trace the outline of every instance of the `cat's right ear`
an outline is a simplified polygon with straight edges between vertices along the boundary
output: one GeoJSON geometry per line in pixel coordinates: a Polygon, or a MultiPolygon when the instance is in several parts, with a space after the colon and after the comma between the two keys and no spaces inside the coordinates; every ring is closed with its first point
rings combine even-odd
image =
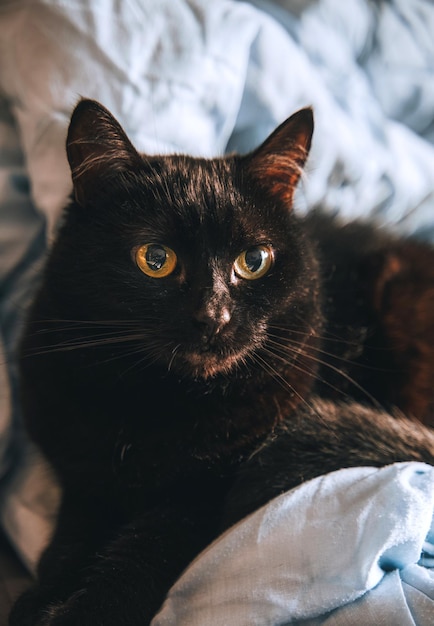
{"type": "Polygon", "coordinates": [[[71,117],[66,144],[67,155],[71,170],[75,196],[78,203],[84,205],[92,198],[100,187],[103,179],[116,172],[125,171],[138,166],[144,161],[133,146],[119,123],[106,108],[94,100],[82,99],[75,108],[71,117]]]}
{"type": "Polygon", "coordinates": [[[291,206],[294,191],[299,180],[310,150],[314,126],[312,109],[308,107],[298,111],[277,127],[265,141],[255,150],[247,156],[247,166],[250,173],[262,187],[285,202],[287,206],[291,206]]]}

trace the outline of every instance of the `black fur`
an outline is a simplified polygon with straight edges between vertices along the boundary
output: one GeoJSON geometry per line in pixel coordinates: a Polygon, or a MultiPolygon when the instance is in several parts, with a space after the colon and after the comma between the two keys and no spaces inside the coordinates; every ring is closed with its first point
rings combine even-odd
{"type": "Polygon", "coordinates": [[[40,289],[30,314],[21,349],[22,403],[28,431],[55,469],[64,493],[55,534],[40,562],[36,586],[19,600],[10,619],[11,626],[122,625],[149,624],[168,589],[191,559],[224,529],[277,494],[319,474],[346,466],[375,465],[414,459],[434,463],[434,435],[428,427],[387,414],[401,407],[409,416],[432,424],[434,306],[427,312],[434,280],[434,250],[412,241],[397,241],[365,225],[340,226],[316,211],[303,221],[291,210],[292,195],[309,150],[313,125],[309,108],[295,114],[252,154],[209,160],[181,156],[139,157],[116,120],[96,102],[81,100],[72,117],[67,144],[75,193],[47,262],[40,289]],[[176,252],[177,266],[164,278],[149,277],[136,264],[137,249],[146,243],[163,244],[176,252]],[[233,268],[238,255],[259,245],[270,251],[271,266],[260,279],[244,279],[233,268]],[[417,276],[419,297],[406,298],[417,276]]]}

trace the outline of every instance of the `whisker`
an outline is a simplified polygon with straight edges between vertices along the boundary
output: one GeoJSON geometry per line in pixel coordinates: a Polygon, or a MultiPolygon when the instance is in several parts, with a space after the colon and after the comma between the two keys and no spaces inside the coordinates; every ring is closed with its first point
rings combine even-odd
{"type": "MultiPolygon", "coordinates": [[[[313,328],[306,329],[305,325],[301,323],[298,327],[291,321],[291,327],[273,324],[268,325],[270,329],[272,328],[281,332],[283,331],[292,334],[296,334],[306,336],[306,334],[316,335],[320,341],[337,344],[343,344],[349,347],[360,348],[360,341],[344,338],[341,336],[336,334],[329,330],[319,333],[313,328]],[[297,328],[301,328],[303,330],[297,330],[297,328]]],[[[383,348],[377,347],[378,351],[387,350],[387,348],[383,348]]]]}
{"type": "MultiPolygon", "coordinates": [[[[319,376],[315,371],[307,369],[302,367],[297,362],[292,362],[290,366],[298,371],[317,380],[327,386],[334,391],[344,397],[348,396],[345,392],[321,376],[319,376]]],[[[282,351],[282,355],[276,352],[264,348],[263,350],[267,352],[271,356],[276,357],[280,359],[284,362],[286,362],[283,353],[283,348],[282,351]]]]}
{"type": "MultiPolygon", "coordinates": [[[[316,412],[313,406],[310,405],[307,401],[282,375],[269,364],[266,360],[256,353],[253,357],[254,360],[263,367],[264,371],[265,371],[272,375],[275,380],[280,384],[283,389],[288,390],[299,398],[300,401],[311,411],[316,412]]],[[[322,417],[318,415],[318,417],[322,417]]]]}
{"type": "Polygon", "coordinates": [[[114,345],[121,343],[128,343],[134,341],[146,339],[147,336],[142,332],[140,333],[130,334],[120,337],[118,335],[106,337],[100,337],[95,339],[91,338],[76,338],[64,341],[51,345],[47,345],[42,348],[32,349],[27,350],[24,356],[36,356],[59,352],[63,352],[100,346],[114,345]]]}
{"type": "Polygon", "coordinates": [[[143,326],[143,320],[137,321],[133,320],[129,321],[125,320],[116,320],[98,321],[84,320],[80,321],[74,320],[66,320],[60,319],[58,320],[39,320],[30,322],[28,327],[29,335],[32,336],[41,335],[60,332],[71,332],[79,330],[96,329],[103,329],[110,327],[114,333],[124,329],[126,330],[143,326]],[[44,325],[44,328],[33,328],[39,325],[44,325]],[[50,328],[46,326],[51,324],[54,326],[50,328]],[[59,324],[64,324],[63,326],[59,326],[59,324]]]}
{"type": "MultiPolygon", "coordinates": [[[[170,350],[170,344],[162,345],[156,344],[153,346],[146,345],[146,354],[138,361],[129,366],[122,374],[123,376],[130,371],[138,367],[146,361],[146,366],[141,369],[146,369],[151,366],[157,362],[161,353],[167,351],[165,350],[170,350]]],[[[136,353],[141,352],[145,352],[145,349],[136,351],[136,353]]],[[[178,344],[177,348],[182,344],[178,344]]]]}
{"type": "Polygon", "coordinates": [[[168,372],[170,372],[174,360],[176,356],[176,354],[181,345],[181,343],[179,343],[173,348],[172,352],[172,356],[169,362],[168,367],[168,372]]]}
{"type": "MultiPolygon", "coordinates": [[[[319,347],[319,346],[310,345],[308,350],[314,351],[325,356],[332,358],[337,361],[351,365],[357,366],[362,369],[366,369],[371,371],[384,372],[390,372],[394,370],[387,368],[383,368],[376,366],[358,362],[352,359],[347,358],[343,356],[338,355],[332,352],[319,347]]],[[[305,342],[298,342],[294,339],[292,340],[285,336],[284,340],[286,343],[290,343],[294,345],[305,345],[305,342]]],[[[282,339],[280,335],[269,333],[268,337],[272,337],[276,339],[282,339]]]]}
{"type": "MultiPolygon", "coordinates": [[[[378,408],[382,408],[381,405],[372,394],[371,394],[363,387],[353,378],[348,374],[337,367],[313,355],[310,355],[308,351],[302,353],[305,357],[316,363],[323,365],[336,373],[344,379],[351,384],[357,389],[378,408]]],[[[268,343],[280,349],[280,353],[284,355],[285,346],[283,346],[277,342],[270,340],[268,343]]],[[[277,352],[275,356],[278,356],[277,352]]]]}

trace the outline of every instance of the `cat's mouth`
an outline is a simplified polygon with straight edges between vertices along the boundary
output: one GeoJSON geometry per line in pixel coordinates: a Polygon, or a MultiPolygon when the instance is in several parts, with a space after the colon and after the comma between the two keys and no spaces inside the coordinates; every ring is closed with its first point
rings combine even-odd
{"type": "Polygon", "coordinates": [[[169,368],[177,371],[183,376],[198,379],[206,380],[220,376],[233,375],[235,371],[244,368],[266,341],[267,335],[267,326],[264,320],[257,321],[254,328],[246,323],[228,325],[214,333],[196,335],[189,341],[179,343],[173,352],[173,357],[170,362],[169,368]]]}
{"type": "Polygon", "coordinates": [[[209,379],[222,374],[228,374],[241,365],[246,361],[250,353],[249,349],[247,348],[236,351],[230,351],[223,353],[214,350],[190,351],[185,351],[177,355],[177,363],[183,370],[188,369],[192,377],[196,378],[209,379]]]}

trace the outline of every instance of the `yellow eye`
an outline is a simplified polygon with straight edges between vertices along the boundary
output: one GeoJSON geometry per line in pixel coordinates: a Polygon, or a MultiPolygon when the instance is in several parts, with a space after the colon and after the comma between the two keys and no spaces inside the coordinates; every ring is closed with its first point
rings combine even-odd
{"type": "Polygon", "coordinates": [[[171,274],[174,270],[177,264],[177,257],[174,251],[165,245],[152,243],[143,245],[136,249],[135,254],[135,260],[140,270],[148,276],[156,278],[163,278],[171,274]]]}
{"type": "Polygon", "coordinates": [[[252,280],[258,279],[265,275],[272,266],[274,257],[272,248],[269,246],[259,245],[250,248],[239,255],[234,262],[234,270],[237,275],[243,279],[252,280]]]}

